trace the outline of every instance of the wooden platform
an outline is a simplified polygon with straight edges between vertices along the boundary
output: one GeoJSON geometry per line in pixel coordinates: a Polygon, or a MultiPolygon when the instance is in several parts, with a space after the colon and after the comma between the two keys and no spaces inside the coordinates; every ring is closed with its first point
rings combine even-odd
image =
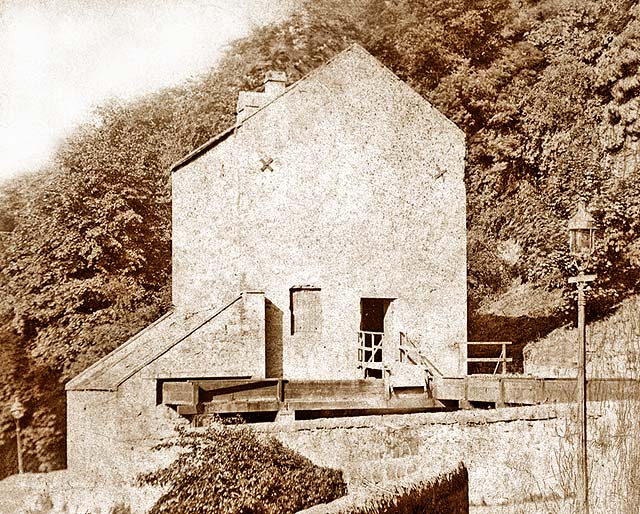
{"type": "Polygon", "coordinates": [[[357,380],[313,381],[273,379],[217,379],[207,380],[167,381],[162,384],[162,400],[164,404],[175,406],[178,412],[183,415],[270,412],[286,411],[290,412],[301,411],[362,411],[384,413],[435,410],[443,408],[443,404],[420,388],[413,390],[401,390],[392,395],[387,391],[384,381],[375,379],[357,380]]]}
{"type": "MultiPolygon", "coordinates": [[[[441,377],[434,380],[426,393],[423,388],[388,389],[383,380],[374,379],[323,381],[268,379],[219,379],[167,380],[162,385],[162,403],[173,406],[181,415],[242,413],[313,412],[345,412],[354,414],[363,413],[396,413],[438,410],[451,406],[451,402],[456,401],[467,406],[492,404],[496,406],[574,402],[576,397],[576,380],[568,378],[540,378],[520,376],[470,375],[462,377],[441,377]]],[[[590,400],[620,399],[640,397],[640,381],[632,379],[590,379],[588,383],[588,396],[590,400]]]]}
{"type": "MultiPolygon", "coordinates": [[[[470,375],[465,377],[444,377],[434,381],[433,395],[440,400],[463,400],[471,402],[494,403],[498,405],[529,405],[547,403],[564,403],[576,401],[576,380],[571,378],[540,378],[524,376],[520,377],[492,375],[470,375]]],[[[600,378],[587,380],[588,400],[597,401],[608,399],[613,400],[633,397],[637,397],[640,390],[640,381],[635,379],[604,379],[600,378]]]]}

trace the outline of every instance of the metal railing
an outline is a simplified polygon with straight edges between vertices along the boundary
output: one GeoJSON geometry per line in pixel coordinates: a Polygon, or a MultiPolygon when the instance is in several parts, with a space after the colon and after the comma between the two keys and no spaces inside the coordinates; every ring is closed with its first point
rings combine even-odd
{"type": "Polygon", "coordinates": [[[513,343],[510,341],[501,341],[497,342],[467,342],[467,346],[475,345],[480,346],[501,345],[501,352],[499,357],[467,357],[467,375],[468,373],[468,363],[496,363],[493,375],[497,374],[498,369],[502,363],[501,374],[506,374],[506,366],[508,362],[512,362],[512,358],[506,356],[506,350],[507,346],[513,343]]]}

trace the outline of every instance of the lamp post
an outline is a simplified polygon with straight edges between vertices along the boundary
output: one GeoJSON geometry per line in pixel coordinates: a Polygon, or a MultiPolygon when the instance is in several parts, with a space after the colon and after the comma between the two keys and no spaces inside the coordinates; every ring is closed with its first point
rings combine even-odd
{"type": "Polygon", "coordinates": [[[25,416],[26,410],[23,404],[16,397],[13,402],[9,408],[10,413],[14,419],[16,426],[16,441],[17,449],[18,469],[18,473],[24,473],[22,455],[21,441],[20,422],[21,418],[25,416]]]}
{"type": "Polygon", "coordinates": [[[589,215],[582,201],[578,207],[576,215],[571,218],[568,223],[570,252],[578,270],[577,276],[569,278],[569,283],[576,283],[578,294],[578,344],[577,395],[579,434],[579,444],[577,464],[577,494],[580,513],[589,514],[588,489],[587,446],[587,390],[586,367],[586,335],[585,312],[585,299],[584,290],[587,282],[595,280],[596,276],[584,274],[594,249],[595,220],[589,215]]]}

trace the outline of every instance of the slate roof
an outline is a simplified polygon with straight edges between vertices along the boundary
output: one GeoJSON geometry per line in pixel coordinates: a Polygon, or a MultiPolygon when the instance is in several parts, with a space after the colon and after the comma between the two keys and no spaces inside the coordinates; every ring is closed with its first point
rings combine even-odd
{"type": "Polygon", "coordinates": [[[146,327],[120,346],[66,384],[66,390],[91,390],[114,391],[129,378],[208,323],[219,314],[243,297],[240,295],[220,309],[207,309],[195,313],[179,312],[173,309],[150,325],[146,327]]]}

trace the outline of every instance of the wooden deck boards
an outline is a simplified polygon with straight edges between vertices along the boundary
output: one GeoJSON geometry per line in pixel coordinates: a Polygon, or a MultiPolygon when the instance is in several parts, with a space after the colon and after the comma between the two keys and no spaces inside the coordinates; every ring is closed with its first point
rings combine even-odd
{"type": "MultiPolygon", "coordinates": [[[[166,403],[176,406],[181,414],[243,413],[289,411],[364,411],[384,413],[433,410],[445,407],[441,401],[460,401],[484,403],[492,403],[497,406],[508,405],[530,405],[546,403],[565,403],[575,401],[576,380],[568,378],[546,378],[485,375],[472,375],[464,377],[447,377],[435,379],[429,391],[400,391],[390,397],[383,381],[374,379],[362,380],[315,381],[270,379],[194,380],[192,385],[196,387],[198,392],[195,396],[198,405],[186,405],[182,398],[173,399],[175,391],[166,403]]],[[[639,396],[640,381],[632,379],[591,379],[588,383],[588,396],[590,400],[619,399],[639,396]]]]}
{"type": "MultiPolygon", "coordinates": [[[[271,412],[283,409],[289,411],[368,411],[391,412],[411,410],[428,410],[441,408],[442,404],[427,394],[421,393],[387,398],[385,385],[382,380],[325,380],[317,381],[268,379],[262,380],[254,380],[233,379],[231,380],[217,380],[195,381],[199,388],[199,406],[191,409],[203,414],[220,413],[228,413],[271,412]]],[[[181,409],[186,415],[192,412],[182,405],[181,409]]]]}
{"type": "MultiPolygon", "coordinates": [[[[466,377],[444,377],[434,384],[434,396],[441,400],[465,400],[473,402],[487,402],[501,404],[510,404],[529,405],[545,403],[564,403],[576,401],[576,380],[571,378],[506,377],[479,375],[471,375],[466,377]]],[[[640,388],[640,381],[633,379],[600,379],[589,379],[587,387],[589,400],[594,401],[621,399],[636,396],[640,388]]]]}

